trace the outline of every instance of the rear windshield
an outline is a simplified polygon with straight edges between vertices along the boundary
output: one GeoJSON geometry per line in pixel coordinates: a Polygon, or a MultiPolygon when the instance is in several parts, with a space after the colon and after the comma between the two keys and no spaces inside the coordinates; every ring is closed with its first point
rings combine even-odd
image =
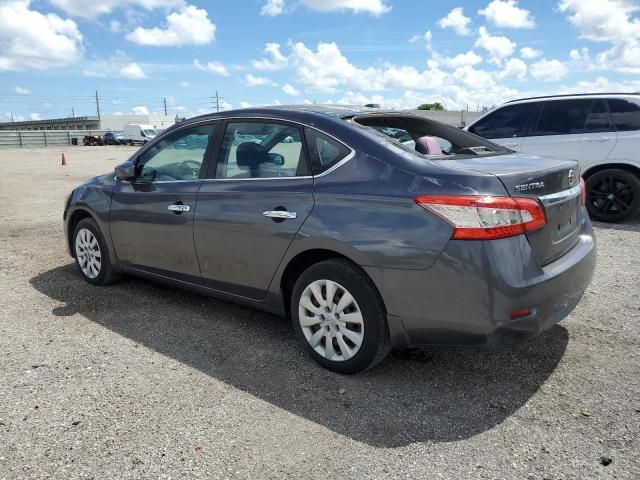
{"type": "Polygon", "coordinates": [[[418,155],[444,158],[461,155],[472,156],[479,156],[511,153],[512,151],[476,135],[464,131],[455,127],[414,114],[373,114],[354,117],[350,120],[365,128],[377,136],[381,137],[408,152],[418,155]]]}

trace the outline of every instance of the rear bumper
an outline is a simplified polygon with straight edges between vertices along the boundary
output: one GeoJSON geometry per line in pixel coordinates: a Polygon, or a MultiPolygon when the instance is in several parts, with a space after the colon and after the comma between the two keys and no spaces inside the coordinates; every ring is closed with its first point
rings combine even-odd
{"type": "Polygon", "coordinates": [[[596,259],[596,245],[590,223],[585,214],[578,243],[557,261],[540,268],[525,236],[483,242],[469,241],[450,241],[434,265],[426,270],[409,270],[365,268],[379,287],[389,314],[389,323],[394,347],[429,345],[475,346],[503,347],[519,342],[551,327],[568,315],[576,306],[592,278],[596,259]],[[511,311],[530,307],[531,313],[524,317],[511,319],[511,311]]]}

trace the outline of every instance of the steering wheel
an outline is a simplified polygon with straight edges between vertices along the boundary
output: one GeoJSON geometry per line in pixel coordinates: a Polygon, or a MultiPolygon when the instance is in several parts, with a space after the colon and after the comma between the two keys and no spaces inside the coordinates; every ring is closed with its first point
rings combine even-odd
{"type": "Polygon", "coordinates": [[[182,166],[187,167],[188,165],[192,165],[191,170],[195,178],[198,175],[201,167],[201,162],[199,162],[195,160],[183,160],[178,166],[179,169],[181,169],[184,167],[182,166]]]}

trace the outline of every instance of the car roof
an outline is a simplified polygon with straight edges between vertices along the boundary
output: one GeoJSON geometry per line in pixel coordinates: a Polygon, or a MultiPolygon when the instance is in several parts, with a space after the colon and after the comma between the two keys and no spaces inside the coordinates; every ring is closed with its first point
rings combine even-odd
{"type": "Polygon", "coordinates": [[[543,100],[548,101],[587,98],[624,98],[633,97],[640,98],[640,92],[632,92],[628,93],[616,92],[610,93],[591,93],[569,94],[565,94],[541,96],[531,97],[512,100],[505,103],[505,105],[510,104],[531,102],[543,100]]]}
{"type": "Polygon", "coordinates": [[[236,116],[265,116],[267,117],[274,116],[286,119],[294,116],[299,118],[301,114],[307,114],[309,118],[320,116],[326,118],[328,117],[333,118],[344,119],[364,114],[398,112],[394,110],[384,110],[384,109],[350,105],[314,104],[303,104],[299,105],[279,105],[228,110],[221,112],[206,114],[188,119],[186,122],[199,121],[210,119],[225,118],[236,116]]]}

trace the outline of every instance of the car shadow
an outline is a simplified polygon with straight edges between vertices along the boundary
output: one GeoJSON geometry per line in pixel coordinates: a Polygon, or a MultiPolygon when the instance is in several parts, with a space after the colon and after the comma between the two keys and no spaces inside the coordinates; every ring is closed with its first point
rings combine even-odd
{"type": "Polygon", "coordinates": [[[417,442],[441,442],[454,441],[479,434],[499,424],[525,404],[553,372],[565,351],[569,336],[565,328],[557,326],[512,352],[444,351],[422,352],[411,351],[395,352],[377,367],[357,375],[343,376],[324,370],[307,357],[287,320],[271,315],[189,292],[139,279],[126,278],[119,284],[108,287],[93,287],[82,280],[72,263],[41,273],[29,281],[36,290],[63,304],[52,309],[55,316],[66,317],[78,314],[112,331],[296,415],[321,425],[339,434],[376,447],[395,447],[417,442]]]}
{"type": "Polygon", "coordinates": [[[600,222],[592,220],[593,226],[601,229],[612,230],[625,231],[640,232],[640,215],[628,220],[618,223],[610,223],[600,222]]]}

